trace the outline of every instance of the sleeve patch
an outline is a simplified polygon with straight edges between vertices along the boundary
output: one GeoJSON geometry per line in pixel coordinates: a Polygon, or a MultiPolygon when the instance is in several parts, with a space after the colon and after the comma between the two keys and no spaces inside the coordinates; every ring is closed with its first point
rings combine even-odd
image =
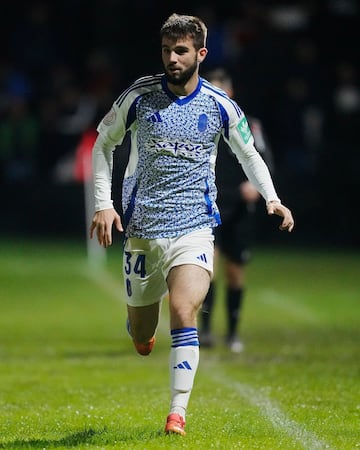
{"type": "Polygon", "coordinates": [[[114,108],[112,107],[110,111],[107,113],[103,119],[103,123],[108,126],[112,125],[115,122],[116,118],[116,112],[114,108]]]}
{"type": "Polygon", "coordinates": [[[251,131],[247,121],[246,117],[243,117],[237,126],[237,129],[245,144],[246,144],[249,142],[251,135],[251,131]]]}

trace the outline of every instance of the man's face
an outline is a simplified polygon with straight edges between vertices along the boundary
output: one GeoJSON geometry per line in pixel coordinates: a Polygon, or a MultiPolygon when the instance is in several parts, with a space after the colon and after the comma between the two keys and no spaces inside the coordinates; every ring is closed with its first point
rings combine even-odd
{"type": "MultiPolygon", "coordinates": [[[[162,59],[166,75],[168,82],[174,85],[185,85],[198,70],[199,64],[199,53],[201,50],[197,51],[194,47],[192,38],[188,37],[174,41],[164,37],[162,40],[162,59]]],[[[200,54],[200,59],[203,59],[200,54]]]]}

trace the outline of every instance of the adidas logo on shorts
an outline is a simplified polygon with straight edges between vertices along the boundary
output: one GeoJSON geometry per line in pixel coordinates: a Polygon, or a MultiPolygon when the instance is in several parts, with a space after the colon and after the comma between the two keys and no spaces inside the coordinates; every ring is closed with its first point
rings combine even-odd
{"type": "Polygon", "coordinates": [[[197,259],[198,259],[206,263],[207,263],[207,259],[205,254],[204,253],[202,254],[198,256],[197,255],[197,259]]]}

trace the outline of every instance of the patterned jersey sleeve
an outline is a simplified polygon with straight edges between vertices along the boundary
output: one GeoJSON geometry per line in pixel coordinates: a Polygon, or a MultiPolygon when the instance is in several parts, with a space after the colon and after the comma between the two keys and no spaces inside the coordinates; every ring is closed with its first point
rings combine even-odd
{"type": "Polygon", "coordinates": [[[113,152],[116,146],[122,143],[128,129],[135,123],[136,115],[136,103],[143,93],[147,92],[149,84],[159,83],[157,77],[150,76],[141,78],[136,81],[117,98],[110,110],[101,121],[97,127],[98,135],[93,150],[93,167],[95,191],[95,211],[112,208],[113,204],[111,197],[111,190],[113,163],[113,152]]]}
{"type": "Polygon", "coordinates": [[[221,103],[224,110],[223,116],[227,118],[224,122],[224,138],[239,161],[248,179],[256,188],[261,194],[266,201],[280,201],[273,184],[269,169],[260,154],[254,146],[254,139],[245,115],[233,100],[221,103]]]}
{"type": "Polygon", "coordinates": [[[98,135],[94,145],[92,154],[95,194],[95,211],[113,208],[113,202],[111,196],[111,190],[113,163],[113,152],[117,144],[121,144],[126,132],[126,108],[120,108],[116,100],[110,110],[101,121],[97,129],[98,135]]]}

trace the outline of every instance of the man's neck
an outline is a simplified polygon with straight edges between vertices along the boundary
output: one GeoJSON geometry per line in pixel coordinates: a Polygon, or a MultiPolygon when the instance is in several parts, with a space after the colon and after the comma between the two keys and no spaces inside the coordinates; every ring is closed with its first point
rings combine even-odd
{"type": "Polygon", "coordinates": [[[168,87],[171,92],[177,96],[187,96],[191,94],[196,90],[198,83],[199,79],[198,74],[196,74],[184,85],[175,85],[168,82],[168,87]]]}

